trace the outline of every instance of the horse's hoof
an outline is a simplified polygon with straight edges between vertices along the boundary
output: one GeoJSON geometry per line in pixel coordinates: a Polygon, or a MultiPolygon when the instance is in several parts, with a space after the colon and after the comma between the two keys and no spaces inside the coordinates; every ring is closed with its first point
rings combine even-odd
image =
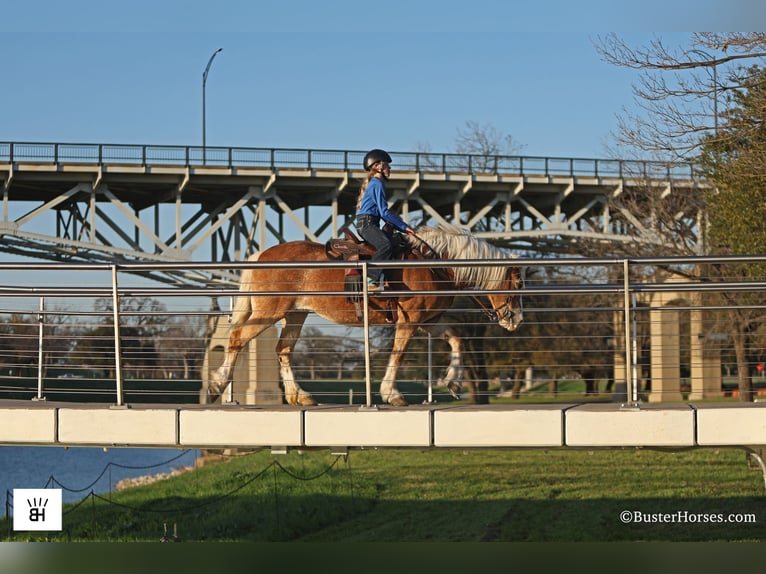
{"type": "Polygon", "coordinates": [[[408,406],[408,402],[400,395],[395,395],[388,399],[389,404],[396,407],[403,407],[408,406]]]}
{"type": "Polygon", "coordinates": [[[296,403],[300,406],[316,406],[317,404],[316,400],[309,394],[300,394],[296,403]]]}
{"type": "Polygon", "coordinates": [[[460,392],[462,390],[462,386],[458,383],[454,382],[450,382],[447,387],[450,393],[454,398],[459,400],[461,399],[460,392]]]}
{"type": "Polygon", "coordinates": [[[285,399],[288,404],[292,406],[316,406],[317,404],[316,400],[308,393],[301,393],[301,394],[286,396],[285,399]]]}

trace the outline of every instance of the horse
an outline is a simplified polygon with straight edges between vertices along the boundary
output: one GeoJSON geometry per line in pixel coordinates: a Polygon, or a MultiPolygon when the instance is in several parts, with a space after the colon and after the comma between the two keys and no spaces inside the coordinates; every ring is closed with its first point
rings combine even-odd
{"type": "MultiPolygon", "coordinates": [[[[451,350],[451,359],[443,380],[454,397],[459,395],[464,370],[462,359],[463,345],[456,330],[440,321],[442,314],[452,306],[455,291],[475,289],[497,291],[487,294],[489,308],[475,297],[490,319],[509,331],[517,329],[523,320],[523,306],[520,292],[524,285],[523,268],[502,263],[498,265],[447,267],[448,260],[507,260],[516,257],[476,237],[466,230],[452,225],[441,225],[437,228],[424,226],[417,229],[415,235],[401,235],[404,245],[404,260],[436,258],[445,262],[437,268],[408,266],[385,270],[389,290],[408,292],[395,298],[385,293],[369,294],[368,319],[370,326],[394,322],[395,330],[390,357],[378,392],[385,403],[399,407],[409,405],[396,386],[396,374],[410,341],[419,328],[446,341],[451,350]],[[390,309],[388,301],[395,301],[395,307],[390,309]],[[432,294],[440,291],[453,291],[449,293],[432,294]]],[[[280,320],[283,325],[276,347],[286,404],[300,406],[317,405],[315,399],[296,382],[289,360],[308,314],[312,312],[334,323],[347,326],[363,326],[363,319],[350,297],[320,295],[316,291],[343,291],[347,273],[342,267],[319,267],[300,269],[294,266],[261,268],[255,265],[242,271],[237,299],[233,308],[228,342],[223,362],[212,374],[207,390],[209,402],[215,401],[230,383],[238,354],[250,340],[280,320]]],[[[282,243],[250,256],[247,261],[260,263],[291,262],[325,262],[330,260],[326,244],[300,240],[282,243]]]]}

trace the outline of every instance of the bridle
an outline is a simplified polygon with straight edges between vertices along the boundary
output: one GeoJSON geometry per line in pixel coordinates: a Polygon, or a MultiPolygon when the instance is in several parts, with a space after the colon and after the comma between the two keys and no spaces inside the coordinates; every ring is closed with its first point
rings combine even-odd
{"type": "MultiPolygon", "coordinates": [[[[472,294],[470,296],[481,309],[490,322],[497,322],[503,319],[513,319],[515,313],[511,307],[514,294],[508,295],[503,303],[496,307],[486,306],[478,296],[472,294]]],[[[524,287],[524,280],[519,268],[509,268],[508,272],[511,273],[511,289],[515,291],[524,287]],[[517,276],[514,280],[512,269],[516,269],[517,276]]],[[[441,259],[440,255],[424,240],[415,233],[414,237],[427,247],[436,259],[441,259]]],[[[454,276],[451,270],[447,269],[446,272],[454,282],[454,276]]],[[[434,268],[434,272],[439,271],[434,268]]]]}
{"type": "Polygon", "coordinates": [[[485,305],[478,296],[472,295],[472,298],[482,310],[487,318],[491,322],[497,322],[501,319],[510,319],[516,314],[511,308],[511,301],[512,297],[511,295],[507,296],[505,302],[495,308],[491,308],[485,305]]]}
{"type": "MultiPolygon", "coordinates": [[[[485,305],[479,297],[475,295],[471,295],[471,297],[483,311],[490,322],[497,322],[503,319],[507,319],[511,320],[515,316],[515,312],[511,307],[514,295],[507,295],[505,301],[496,307],[492,307],[485,305]]],[[[511,287],[514,291],[523,288],[523,279],[518,271],[519,276],[515,279],[511,276],[511,287]]],[[[508,272],[512,273],[511,268],[508,272]]]]}

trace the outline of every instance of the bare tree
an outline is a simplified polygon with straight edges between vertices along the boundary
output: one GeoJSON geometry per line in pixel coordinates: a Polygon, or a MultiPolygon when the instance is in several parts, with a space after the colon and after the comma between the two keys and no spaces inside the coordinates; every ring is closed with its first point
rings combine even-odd
{"type": "Polygon", "coordinates": [[[700,153],[702,145],[712,136],[717,139],[730,136],[719,129],[732,94],[753,84],[753,73],[741,66],[742,60],[761,61],[766,55],[766,34],[758,32],[738,33],[692,33],[689,46],[669,47],[658,37],[651,41],[648,46],[630,47],[615,34],[599,37],[595,48],[606,62],[640,71],[637,83],[632,87],[639,112],[632,112],[626,109],[618,119],[618,140],[621,144],[646,152],[653,152],[670,159],[688,158],[700,153]]]}
{"type": "Polygon", "coordinates": [[[458,127],[455,143],[454,153],[446,154],[441,154],[433,152],[428,142],[418,142],[416,149],[420,155],[420,168],[427,170],[431,169],[436,170],[441,169],[446,155],[450,156],[448,161],[452,167],[456,167],[472,172],[491,172],[497,169],[499,163],[504,157],[515,156],[521,153],[524,147],[509,134],[504,132],[490,123],[482,124],[473,120],[467,120],[462,127],[458,127]]]}
{"type": "Polygon", "coordinates": [[[206,339],[204,335],[206,327],[206,317],[200,316],[193,316],[184,318],[177,318],[168,322],[156,336],[160,367],[165,378],[173,378],[190,379],[199,375],[199,369],[204,359],[206,339]]]}
{"type": "MultiPolygon", "coordinates": [[[[695,160],[708,184],[707,188],[683,197],[676,197],[650,185],[613,199],[611,207],[624,219],[622,231],[629,235],[650,226],[657,234],[657,245],[670,254],[738,254],[761,253],[766,249],[766,233],[751,227],[753,209],[742,209],[743,204],[752,205],[753,191],[764,189],[766,100],[760,96],[764,82],[762,65],[766,56],[766,34],[758,32],[742,33],[693,33],[687,46],[670,47],[658,37],[645,46],[633,48],[613,34],[599,39],[596,48],[606,62],[640,71],[634,90],[637,112],[625,111],[618,119],[618,143],[624,147],[653,155],[654,160],[695,160]]],[[[737,354],[740,396],[745,401],[753,399],[750,371],[750,338],[764,318],[756,306],[743,314],[743,296],[751,306],[754,298],[762,300],[761,293],[722,293],[723,302],[732,309],[727,315],[737,354]]],[[[754,266],[727,265],[714,267],[700,266],[694,269],[673,269],[678,273],[704,280],[727,278],[753,278],[761,271],[754,266]]],[[[643,254],[641,243],[623,245],[626,254],[643,254]]]]}
{"type": "Polygon", "coordinates": [[[516,142],[512,135],[503,132],[491,123],[483,124],[469,119],[463,126],[457,129],[457,136],[455,142],[455,151],[460,154],[471,154],[488,158],[499,155],[516,155],[522,151],[522,146],[516,142]]]}

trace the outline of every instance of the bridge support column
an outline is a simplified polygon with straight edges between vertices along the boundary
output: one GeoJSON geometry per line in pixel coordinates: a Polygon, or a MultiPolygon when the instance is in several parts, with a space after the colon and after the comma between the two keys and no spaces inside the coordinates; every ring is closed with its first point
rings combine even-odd
{"type": "Polygon", "coordinates": [[[672,401],[682,401],[682,396],[680,390],[680,343],[679,312],[671,309],[662,309],[661,307],[665,302],[664,294],[659,294],[658,300],[650,311],[651,380],[651,391],[648,397],[649,402],[672,401]]]}
{"type": "MultiPolygon", "coordinates": [[[[691,339],[690,343],[691,359],[691,392],[688,400],[697,400],[705,398],[717,398],[722,396],[722,384],[720,348],[717,344],[706,337],[702,317],[702,311],[693,309],[690,313],[690,323],[691,339]]],[[[699,306],[699,296],[693,298],[693,304],[699,306]]]]}

